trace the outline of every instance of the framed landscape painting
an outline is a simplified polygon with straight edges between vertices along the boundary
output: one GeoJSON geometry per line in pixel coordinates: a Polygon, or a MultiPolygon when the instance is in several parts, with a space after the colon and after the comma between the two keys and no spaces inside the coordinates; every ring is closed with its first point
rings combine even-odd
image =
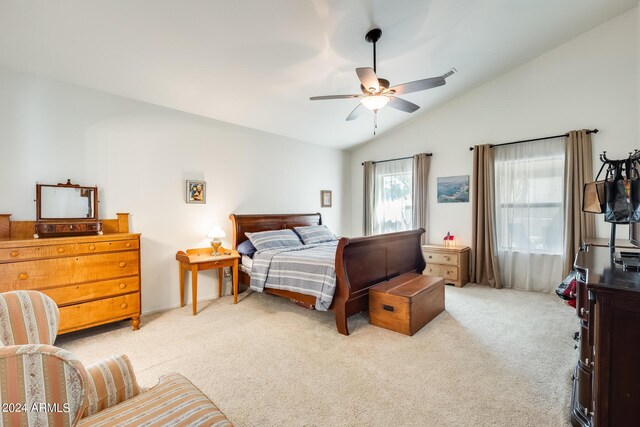
{"type": "Polygon", "coordinates": [[[463,176],[441,177],[437,177],[437,203],[452,203],[469,202],[469,175],[463,176]]]}

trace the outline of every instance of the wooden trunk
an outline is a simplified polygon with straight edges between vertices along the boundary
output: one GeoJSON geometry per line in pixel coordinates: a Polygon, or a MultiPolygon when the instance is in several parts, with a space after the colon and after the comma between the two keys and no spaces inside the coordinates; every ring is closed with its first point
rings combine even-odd
{"type": "Polygon", "coordinates": [[[443,277],[424,276],[417,273],[406,273],[373,287],[369,291],[369,312],[371,324],[412,336],[445,309],[444,282],[443,277]]]}

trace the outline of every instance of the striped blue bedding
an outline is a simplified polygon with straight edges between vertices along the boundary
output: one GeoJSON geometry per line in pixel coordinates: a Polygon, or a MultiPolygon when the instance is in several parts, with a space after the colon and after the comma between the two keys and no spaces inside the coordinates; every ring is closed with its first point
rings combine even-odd
{"type": "Polygon", "coordinates": [[[337,241],[293,247],[284,247],[260,250],[254,254],[251,275],[250,288],[261,293],[265,287],[296,292],[316,297],[316,310],[325,311],[329,309],[335,292],[336,281],[335,264],[335,256],[337,248],[337,241]]]}

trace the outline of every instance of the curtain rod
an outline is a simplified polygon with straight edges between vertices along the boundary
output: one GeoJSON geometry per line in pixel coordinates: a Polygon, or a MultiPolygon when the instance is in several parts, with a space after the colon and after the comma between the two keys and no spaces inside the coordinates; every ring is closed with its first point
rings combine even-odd
{"type": "MultiPolygon", "coordinates": [[[[390,159],[385,160],[377,161],[372,162],[373,164],[382,163],[393,161],[410,159],[414,157],[412,156],[409,156],[405,157],[390,159]]],[[[425,152],[426,156],[430,157],[434,155],[431,153],[426,153],[425,152]]],[[[364,165],[364,162],[361,164],[364,165]]]]}
{"type": "MultiPolygon", "coordinates": [[[[568,137],[570,133],[566,133],[564,134],[551,136],[539,138],[524,140],[510,142],[506,143],[496,144],[490,144],[490,147],[503,146],[522,143],[529,142],[537,141],[556,138],[563,137],[568,137]]],[[[587,130],[586,134],[597,133],[600,131],[597,128],[592,130],[587,130]]],[[[470,147],[469,150],[472,151],[474,150],[474,147],[470,147]]]]}

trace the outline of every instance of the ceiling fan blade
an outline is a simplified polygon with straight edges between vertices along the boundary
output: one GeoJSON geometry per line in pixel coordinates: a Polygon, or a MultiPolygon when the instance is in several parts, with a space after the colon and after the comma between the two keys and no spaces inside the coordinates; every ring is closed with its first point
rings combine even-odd
{"type": "Polygon", "coordinates": [[[398,85],[391,88],[390,87],[390,91],[395,91],[395,94],[403,94],[421,91],[444,85],[446,82],[444,77],[440,76],[441,77],[436,77],[419,80],[398,85]]]}
{"type": "Polygon", "coordinates": [[[356,94],[351,94],[349,95],[336,95],[318,96],[310,97],[310,100],[323,100],[342,99],[358,98],[361,96],[356,94]]]}
{"type": "Polygon", "coordinates": [[[359,104],[353,109],[346,119],[346,121],[350,121],[354,120],[364,111],[365,107],[361,103],[357,103],[359,104]]]}
{"type": "Polygon", "coordinates": [[[387,105],[395,109],[409,113],[413,113],[421,107],[415,104],[400,98],[389,96],[390,99],[387,105]]]}
{"type": "Polygon", "coordinates": [[[373,69],[370,67],[365,67],[361,68],[356,68],[356,72],[361,83],[363,87],[367,90],[371,92],[379,92],[380,88],[377,76],[373,69]]]}

